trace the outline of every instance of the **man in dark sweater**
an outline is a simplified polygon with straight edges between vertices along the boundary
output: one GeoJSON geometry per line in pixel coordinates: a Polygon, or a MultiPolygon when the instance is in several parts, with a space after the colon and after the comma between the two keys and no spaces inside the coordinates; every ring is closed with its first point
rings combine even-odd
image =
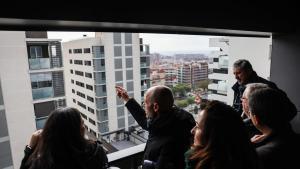
{"type": "Polygon", "coordinates": [[[149,132],[149,134],[144,153],[144,158],[143,169],[153,168],[158,169],[184,169],[184,154],[190,147],[192,139],[191,129],[195,126],[195,120],[191,114],[174,106],[174,99],[171,90],[165,86],[155,86],[147,90],[144,101],[145,110],[132,98],[129,97],[125,89],[116,85],[117,95],[125,101],[125,105],[130,112],[141,127],[149,132]]]}

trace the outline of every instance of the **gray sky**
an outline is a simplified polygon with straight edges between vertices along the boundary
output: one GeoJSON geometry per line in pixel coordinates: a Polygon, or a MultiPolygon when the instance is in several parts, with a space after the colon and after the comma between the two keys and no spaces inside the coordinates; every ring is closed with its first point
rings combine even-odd
{"type": "MultiPolygon", "coordinates": [[[[209,38],[214,37],[212,36],[189,35],[169,34],[156,34],[140,33],[140,37],[143,38],[144,44],[149,44],[150,46],[150,52],[153,53],[169,54],[171,55],[175,53],[208,53],[213,50],[217,50],[217,48],[210,48],[209,45],[209,38]]],[[[62,39],[63,42],[68,41],[75,39],[82,38],[84,34],[88,36],[89,37],[94,37],[96,33],[92,32],[48,32],[48,38],[53,39],[62,39]]]]}

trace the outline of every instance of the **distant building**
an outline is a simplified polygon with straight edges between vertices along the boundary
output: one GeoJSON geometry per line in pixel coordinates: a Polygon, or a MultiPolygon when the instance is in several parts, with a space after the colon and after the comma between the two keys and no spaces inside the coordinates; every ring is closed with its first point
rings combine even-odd
{"type": "Polygon", "coordinates": [[[201,81],[209,79],[208,78],[208,64],[205,62],[190,62],[192,63],[187,62],[179,66],[178,71],[178,83],[186,84],[194,88],[198,86],[201,81]]]}

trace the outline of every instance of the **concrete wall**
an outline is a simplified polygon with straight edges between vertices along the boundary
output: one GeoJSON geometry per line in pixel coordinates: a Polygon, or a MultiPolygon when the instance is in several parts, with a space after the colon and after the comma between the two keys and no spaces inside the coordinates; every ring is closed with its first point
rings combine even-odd
{"type": "Polygon", "coordinates": [[[300,108],[300,80],[299,76],[300,68],[300,40],[299,42],[300,35],[299,31],[298,33],[286,35],[274,35],[273,38],[272,52],[271,73],[271,80],[275,82],[278,86],[280,88],[286,92],[289,97],[296,106],[298,110],[298,114],[292,122],[293,126],[297,133],[300,133],[300,116],[299,112],[300,108]]]}
{"type": "Polygon", "coordinates": [[[34,111],[32,101],[31,83],[30,82],[28,60],[27,56],[27,52],[25,40],[25,32],[9,31],[0,31],[0,73],[2,93],[4,102],[9,137],[13,160],[14,168],[19,168],[23,154],[24,147],[28,143],[32,133],[35,129],[35,124],[34,111]]]}

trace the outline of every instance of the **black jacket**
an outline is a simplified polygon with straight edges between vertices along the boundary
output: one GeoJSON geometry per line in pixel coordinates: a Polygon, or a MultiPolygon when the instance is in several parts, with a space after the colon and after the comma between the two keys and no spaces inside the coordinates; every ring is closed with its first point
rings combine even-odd
{"type": "MultiPolygon", "coordinates": [[[[159,117],[156,118],[147,123],[147,121],[144,110],[134,99],[130,99],[126,104],[126,106],[135,119],[141,127],[149,132],[149,136],[146,145],[144,155],[144,160],[148,160],[153,162],[155,168],[162,169],[184,169],[184,154],[189,148],[191,144],[192,138],[191,130],[195,125],[195,121],[192,115],[189,113],[176,107],[173,108],[170,112],[166,112],[160,113],[159,117]]],[[[144,162],[143,168],[147,168],[144,162]]]]}
{"type": "MultiPolygon", "coordinates": [[[[109,168],[108,161],[106,154],[104,150],[100,144],[100,142],[96,141],[98,142],[89,143],[85,149],[84,153],[83,153],[78,157],[73,158],[69,157],[65,157],[64,159],[60,159],[59,161],[55,162],[53,169],[105,169],[109,168]]],[[[20,169],[28,169],[32,167],[33,166],[27,164],[28,159],[33,152],[34,151],[30,149],[26,146],[24,151],[25,155],[22,161],[20,169]]],[[[33,169],[37,169],[39,168],[33,167],[33,169]]]]}
{"type": "Polygon", "coordinates": [[[241,105],[241,100],[242,96],[247,84],[254,83],[262,83],[268,85],[270,88],[278,90],[278,88],[275,83],[274,83],[263,78],[258,76],[254,70],[251,76],[250,75],[248,82],[247,80],[246,84],[239,84],[237,81],[232,87],[232,88],[234,92],[233,108],[241,115],[243,111],[242,104],[241,105]]]}
{"type": "Polygon", "coordinates": [[[257,153],[262,164],[264,169],[290,169],[299,168],[299,155],[298,155],[300,150],[299,147],[299,136],[296,135],[291,129],[287,129],[282,131],[273,133],[273,134],[260,143],[256,144],[255,143],[257,153]]]}

